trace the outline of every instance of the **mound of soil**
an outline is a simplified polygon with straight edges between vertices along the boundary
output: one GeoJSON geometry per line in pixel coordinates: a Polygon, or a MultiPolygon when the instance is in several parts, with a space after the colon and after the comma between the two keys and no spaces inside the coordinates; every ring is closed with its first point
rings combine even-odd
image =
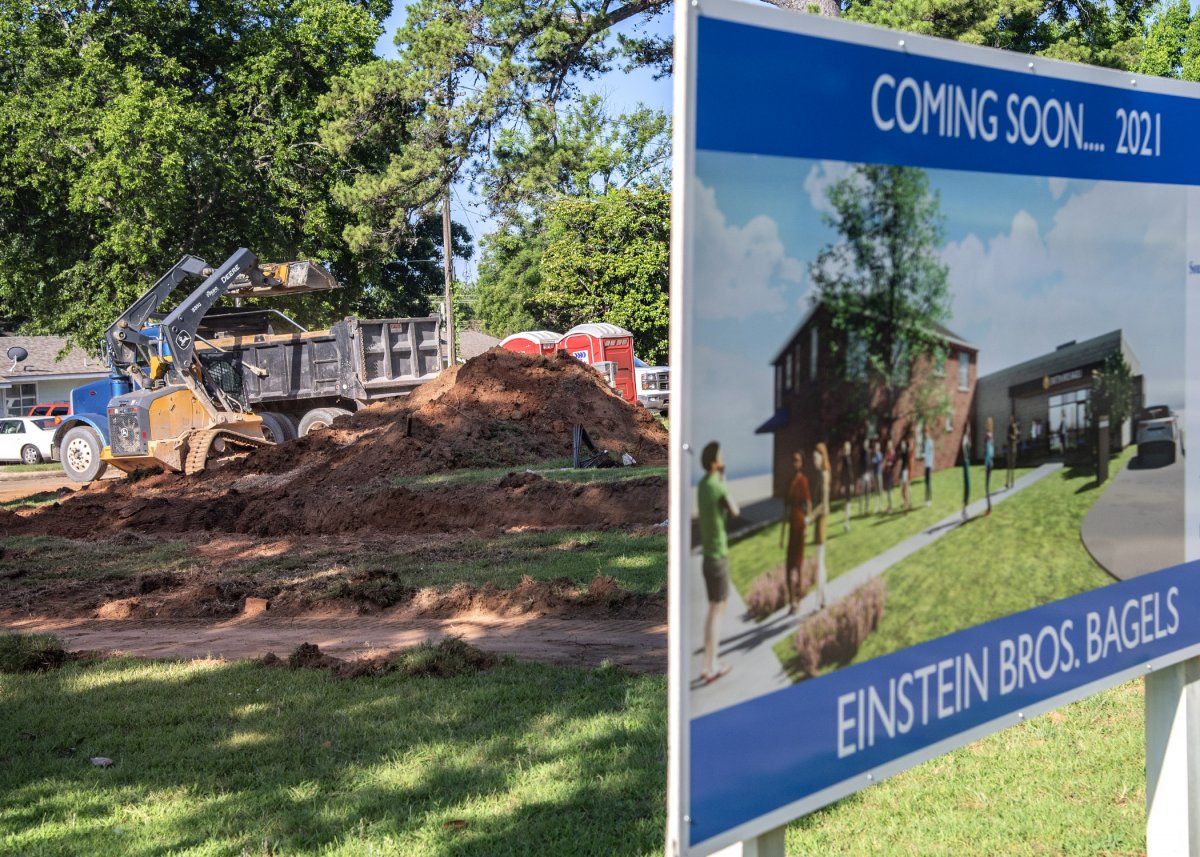
{"type": "Polygon", "coordinates": [[[505,478],[415,489],[396,484],[404,477],[473,467],[519,465],[570,456],[573,426],[581,422],[598,442],[619,456],[628,452],[641,464],[665,462],[667,433],[655,416],[620,399],[595,370],[566,355],[528,356],[496,348],[440,375],[408,397],[380,402],[303,439],[267,448],[189,479],[174,473],[94,484],[60,503],[18,515],[0,511],[0,523],[7,534],[50,534],[75,538],[106,537],[123,530],[159,533],[214,531],[256,535],[431,532],[465,529],[495,533],[516,527],[645,525],[666,518],[665,480],[661,476],[591,484],[560,482],[531,473],[514,473],[505,478]]]}

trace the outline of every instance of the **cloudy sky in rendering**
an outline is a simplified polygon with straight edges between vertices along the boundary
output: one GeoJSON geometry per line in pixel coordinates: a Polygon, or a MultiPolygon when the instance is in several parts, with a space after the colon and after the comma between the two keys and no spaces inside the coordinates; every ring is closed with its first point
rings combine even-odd
{"type": "MultiPolygon", "coordinates": [[[[1054,350],[1057,345],[1121,329],[1141,362],[1149,400],[1183,407],[1186,189],[1182,187],[929,170],[930,186],[939,196],[945,234],[939,253],[948,268],[952,305],[947,327],[978,347],[981,376],[1054,350]]],[[[840,238],[822,219],[830,210],[825,190],[850,169],[843,163],[698,151],[693,200],[695,262],[691,313],[694,443],[722,439],[731,477],[770,470],[771,438],[752,431],[773,413],[772,361],[810,308],[809,266],[822,249],[840,238]]]]}

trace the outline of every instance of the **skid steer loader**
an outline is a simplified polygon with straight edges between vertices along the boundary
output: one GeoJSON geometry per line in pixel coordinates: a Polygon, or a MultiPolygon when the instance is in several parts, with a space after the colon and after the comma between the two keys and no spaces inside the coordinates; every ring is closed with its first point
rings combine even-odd
{"type": "MultiPolygon", "coordinates": [[[[260,296],[295,294],[338,287],[336,282],[323,268],[310,262],[260,264],[254,253],[242,247],[215,269],[197,257],[185,256],[111,325],[105,333],[113,394],[107,405],[107,444],[99,452],[99,466],[110,465],[127,472],[154,465],[191,475],[202,471],[211,457],[271,444],[264,434],[262,417],[252,412],[239,388],[242,370],[263,371],[209,343],[199,355],[196,348],[200,323],[217,301],[225,295],[260,296]],[[195,278],[202,281],[166,316],[153,325],[155,314],[178,287],[195,278]]],[[[73,448],[68,434],[61,455],[84,454],[91,450],[73,448]]]]}

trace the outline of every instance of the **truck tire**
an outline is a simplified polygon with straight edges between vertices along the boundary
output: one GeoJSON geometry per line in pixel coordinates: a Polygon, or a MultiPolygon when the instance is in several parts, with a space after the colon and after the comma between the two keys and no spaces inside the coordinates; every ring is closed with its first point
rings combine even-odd
{"type": "Polygon", "coordinates": [[[262,429],[265,438],[273,443],[278,444],[290,440],[294,440],[296,436],[289,421],[283,418],[279,414],[268,412],[263,412],[259,414],[262,421],[262,429]]]}
{"type": "Polygon", "coordinates": [[[27,444],[20,450],[20,457],[22,464],[29,465],[34,465],[42,463],[42,456],[40,452],[35,446],[27,444]]]}
{"type": "Polygon", "coordinates": [[[280,420],[284,422],[289,433],[289,439],[295,439],[300,436],[298,428],[299,424],[299,419],[295,416],[289,413],[277,412],[273,412],[280,420]]]}
{"type": "Polygon", "coordinates": [[[341,408],[329,407],[327,408],[318,408],[308,412],[301,420],[299,426],[299,436],[305,437],[315,429],[329,427],[336,418],[350,415],[350,412],[341,408]]]}
{"type": "Polygon", "coordinates": [[[101,459],[102,442],[95,430],[89,426],[79,425],[69,430],[63,438],[60,455],[62,468],[66,476],[71,480],[82,483],[90,482],[101,477],[107,469],[109,463],[101,459]]]}

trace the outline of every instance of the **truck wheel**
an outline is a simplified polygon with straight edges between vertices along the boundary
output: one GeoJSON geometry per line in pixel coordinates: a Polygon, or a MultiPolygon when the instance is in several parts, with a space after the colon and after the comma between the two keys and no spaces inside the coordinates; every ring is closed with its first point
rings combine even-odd
{"type": "Polygon", "coordinates": [[[336,418],[350,415],[349,411],[340,408],[330,407],[328,408],[319,408],[308,412],[301,420],[299,426],[299,435],[304,438],[315,429],[325,428],[331,425],[336,418]]]}
{"type": "Polygon", "coordinates": [[[100,478],[107,469],[108,463],[100,458],[102,445],[99,437],[95,430],[87,426],[76,426],[68,431],[64,437],[61,449],[61,466],[66,476],[76,482],[86,483],[100,478]]]}
{"type": "Polygon", "coordinates": [[[42,463],[42,456],[39,450],[34,445],[25,445],[21,450],[20,456],[22,464],[29,465],[35,465],[42,463]]]}
{"type": "Polygon", "coordinates": [[[263,436],[269,441],[276,444],[295,439],[296,435],[292,431],[290,423],[277,414],[268,412],[259,413],[262,423],[263,436]]]}

